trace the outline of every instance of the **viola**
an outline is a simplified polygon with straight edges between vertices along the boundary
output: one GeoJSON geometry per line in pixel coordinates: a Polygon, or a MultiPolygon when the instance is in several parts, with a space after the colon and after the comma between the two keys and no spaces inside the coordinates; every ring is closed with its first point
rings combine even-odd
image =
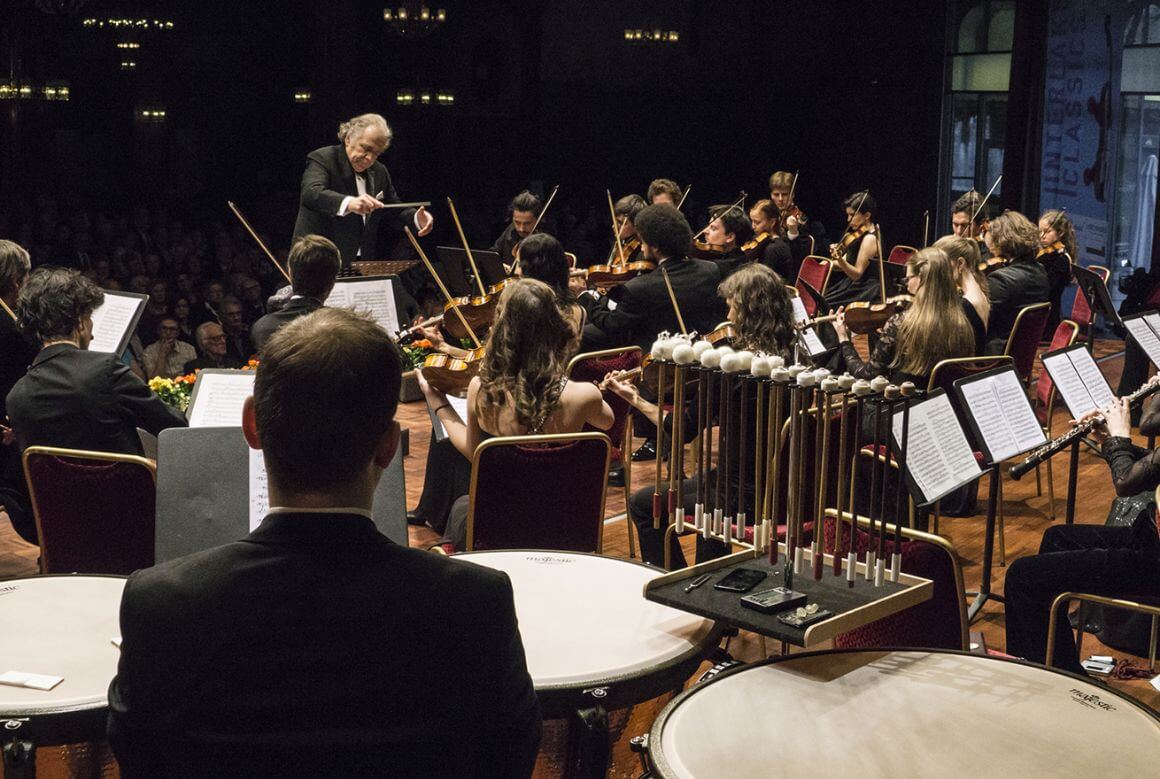
{"type": "Polygon", "coordinates": [[[768,232],[761,232],[749,241],[743,244],[741,248],[744,253],[747,260],[756,260],[760,258],[765,248],[775,236],[768,232]]]}
{"type": "MultiPolygon", "coordinates": [[[[852,333],[865,334],[877,331],[893,316],[900,310],[913,303],[913,295],[899,295],[888,298],[885,302],[873,303],[860,301],[849,304],[843,310],[846,328],[852,333]]],[[[833,321],[839,317],[838,313],[820,316],[801,324],[805,327],[833,321]]]]}
{"type": "Polygon", "coordinates": [[[735,326],[730,322],[726,321],[717,326],[718,327],[703,337],[703,340],[707,341],[715,347],[725,345],[731,345],[737,336],[735,326]]]}
{"type": "Polygon", "coordinates": [[[987,275],[1009,264],[1011,261],[1007,258],[996,256],[983,261],[979,263],[978,270],[985,275],[987,275]]]}
{"type": "Polygon", "coordinates": [[[645,273],[655,270],[656,264],[649,261],[642,260],[623,264],[610,264],[595,265],[583,270],[573,271],[574,275],[584,275],[589,283],[595,287],[608,288],[617,286],[645,273]]]}
{"type": "Polygon", "coordinates": [[[689,251],[689,257],[698,259],[711,260],[719,259],[726,254],[727,250],[724,245],[706,243],[698,240],[694,240],[689,251]]]}
{"type": "Polygon", "coordinates": [[[831,257],[836,260],[843,259],[848,249],[852,245],[860,238],[868,233],[870,229],[870,225],[864,225],[858,228],[848,228],[839,242],[830,251],[831,257]]]}
{"type": "Polygon", "coordinates": [[[429,355],[425,360],[421,370],[428,384],[446,394],[459,395],[466,391],[471,381],[478,373],[480,364],[485,352],[484,346],[471,351],[467,357],[463,359],[440,353],[429,355]]]}
{"type": "Polygon", "coordinates": [[[1036,258],[1040,259],[1047,255],[1055,253],[1067,254],[1065,244],[1061,241],[1056,241],[1040,248],[1037,253],[1036,258]]]}

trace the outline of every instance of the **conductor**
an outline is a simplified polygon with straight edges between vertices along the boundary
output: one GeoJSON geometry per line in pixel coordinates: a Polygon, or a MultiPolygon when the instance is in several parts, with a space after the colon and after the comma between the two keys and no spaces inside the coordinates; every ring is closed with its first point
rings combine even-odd
{"type": "Polygon", "coordinates": [[[293,236],[295,240],[307,234],[322,235],[332,240],[340,250],[343,266],[347,268],[356,258],[373,259],[380,225],[387,219],[397,230],[412,222],[419,236],[427,235],[433,227],[434,219],[424,208],[388,209],[387,205],[401,203],[386,167],[377,158],[390,146],[392,131],[383,116],[368,113],[357,116],[339,125],[338,144],[317,149],[308,154],[308,163],[302,178],[299,210],[293,236]]]}

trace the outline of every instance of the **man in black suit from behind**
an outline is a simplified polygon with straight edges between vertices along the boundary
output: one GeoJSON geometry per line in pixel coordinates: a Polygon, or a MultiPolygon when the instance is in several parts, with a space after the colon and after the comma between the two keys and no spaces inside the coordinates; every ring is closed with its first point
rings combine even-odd
{"type": "Polygon", "coordinates": [[[283,307],[258,319],[251,328],[250,335],[255,352],[260,353],[264,345],[273,334],[283,326],[322,307],[334,288],[341,261],[338,248],[331,240],[319,235],[307,235],[295,240],[287,259],[288,270],[291,280],[292,295],[283,307]]]}
{"type": "Polygon", "coordinates": [[[518,630],[510,581],[504,573],[396,545],[378,532],[369,516],[376,483],[396,452],[401,429],[394,419],[401,379],[400,360],[388,335],[364,315],[325,307],[285,326],[266,343],[253,392],[243,411],[243,432],[250,445],[264,451],[271,509],[259,528],[242,540],[137,572],[127,580],[121,608],[122,652],[118,672],[110,688],[110,739],[125,777],[174,775],[527,776],[533,767],[541,730],[540,713],[518,630]]]}
{"type": "Polygon", "coordinates": [[[43,266],[32,273],[20,292],[17,313],[26,331],[38,339],[42,347],[29,369],[8,394],[7,409],[13,432],[21,451],[33,445],[39,445],[139,455],[143,454],[137,428],[156,434],[166,428],[187,425],[184,415],[161,401],[116,355],[86,350],[92,338],[92,312],[103,302],[104,293],[76,270],[43,266]]]}
{"type": "Polygon", "coordinates": [[[377,158],[389,147],[393,133],[382,115],[363,114],[341,124],[338,132],[339,144],[316,149],[308,154],[308,163],[301,180],[300,204],[293,235],[294,240],[309,234],[324,235],[338,246],[344,267],[360,257],[365,260],[375,260],[378,232],[384,217],[401,229],[412,222],[420,237],[430,232],[435,221],[425,208],[383,210],[385,204],[401,203],[386,167],[377,158]]]}

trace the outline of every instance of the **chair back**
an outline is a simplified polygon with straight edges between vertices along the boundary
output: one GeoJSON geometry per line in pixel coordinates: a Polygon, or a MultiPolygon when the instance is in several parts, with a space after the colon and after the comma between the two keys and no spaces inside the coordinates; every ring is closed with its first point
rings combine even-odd
{"type": "Polygon", "coordinates": [[[612,442],[605,433],[584,433],[496,437],[482,442],[474,452],[467,525],[467,550],[527,548],[601,553],[607,477],[612,442]]]}
{"type": "Polygon", "coordinates": [[[1007,355],[992,355],[986,356],[955,358],[943,360],[936,364],[931,373],[928,381],[927,392],[940,388],[952,395],[952,388],[955,381],[1006,365],[1013,364],[1013,358],[1007,355]]]}
{"type": "MultiPolygon", "coordinates": [[[[932,580],[933,592],[930,600],[835,637],[834,648],[861,648],[884,647],[967,650],[969,646],[968,622],[961,564],[953,546],[944,538],[903,527],[903,541],[901,545],[901,569],[903,573],[932,580]]],[[[824,530],[824,544],[828,553],[834,551],[836,517],[833,512],[827,512],[824,530]]],[[[856,533],[856,549],[859,559],[864,559],[868,544],[868,534],[860,529],[856,533]]],[[[844,523],[841,554],[845,555],[850,547],[849,525],[844,523]]],[[[894,552],[894,541],[892,537],[886,541],[888,558],[894,552]]],[[[867,519],[858,516],[859,526],[866,525],[867,519]]]]}
{"type": "Polygon", "coordinates": [[[1050,313],[1050,303],[1046,302],[1022,307],[1018,313],[1008,338],[1004,353],[1012,357],[1017,373],[1025,383],[1029,380],[1050,313]]]}
{"type": "MultiPolygon", "coordinates": [[[[1055,392],[1054,384],[1050,376],[1041,366],[1036,385],[1036,412],[1038,417],[1042,414],[1039,420],[1042,425],[1046,425],[1050,421],[1055,392]]],[[[1079,326],[1075,321],[1065,319],[1058,324],[1048,349],[1051,352],[1074,345],[1079,333],[1079,326]]]]}
{"type": "MultiPolygon", "coordinates": [[[[1081,330],[1085,332],[1089,329],[1094,318],[1094,314],[1091,303],[1082,287],[1077,287],[1076,293],[1069,318],[1078,324],[1081,330]]],[[[1101,278],[1105,285],[1110,275],[1110,270],[1103,266],[1094,265],[1086,267],[1101,278]]]]}
{"type": "MultiPolygon", "coordinates": [[[[599,382],[610,372],[628,371],[640,367],[643,357],[639,346],[630,346],[579,354],[572,358],[567,367],[566,374],[570,381],[587,382],[599,382]]],[[[613,425],[606,432],[613,443],[613,458],[618,459],[621,455],[620,449],[629,424],[631,407],[624,399],[612,392],[605,390],[603,396],[613,412],[614,420],[613,425]]]]}
{"type": "Polygon", "coordinates": [[[915,254],[918,250],[913,247],[905,245],[898,245],[893,247],[887,259],[887,264],[901,265],[905,265],[911,256],[915,254]]]}
{"type": "Polygon", "coordinates": [[[812,255],[804,257],[800,267],[795,285],[799,291],[808,314],[813,317],[818,309],[813,295],[809,294],[811,291],[824,296],[832,270],[832,265],[827,259],[812,255]]]}
{"type": "Polygon", "coordinates": [[[142,457],[112,453],[33,446],[23,452],[23,462],[41,547],[40,571],[45,574],[66,573],[127,574],[154,564],[156,470],[154,462],[142,457]]]}

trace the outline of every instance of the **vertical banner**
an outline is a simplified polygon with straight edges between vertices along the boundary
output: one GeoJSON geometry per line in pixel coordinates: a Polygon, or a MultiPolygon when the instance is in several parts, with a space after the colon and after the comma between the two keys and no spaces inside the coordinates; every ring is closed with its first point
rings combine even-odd
{"type": "Polygon", "coordinates": [[[1050,5],[1046,56],[1042,170],[1040,196],[1040,209],[1065,208],[1076,228],[1079,256],[1073,259],[1083,264],[1110,264],[1111,239],[1108,219],[1115,192],[1113,117],[1118,92],[1112,76],[1121,51],[1118,7],[1123,1],[1093,4],[1078,0],[1053,0],[1050,5]]]}

